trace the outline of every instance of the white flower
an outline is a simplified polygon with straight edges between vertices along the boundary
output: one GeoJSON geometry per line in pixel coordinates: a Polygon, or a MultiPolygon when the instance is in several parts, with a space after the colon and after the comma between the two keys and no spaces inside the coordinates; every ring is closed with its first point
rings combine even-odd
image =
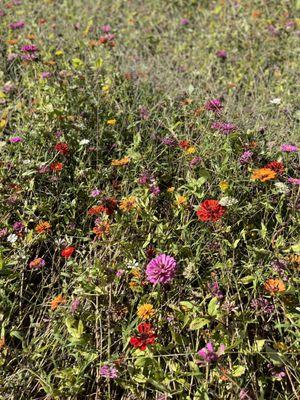
{"type": "Polygon", "coordinates": [[[270,101],[271,104],[279,105],[281,103],[281,99],[279,98],[275,98],[271,100],[270,101]]]}
{"type": "Polygon", "coordinates": [[[235,204],[239,202],[238,201],[237,199],[232,197],[226,196],[227,197],[223,197],[219,200],[219,204],[222,206],[230,206],[235,204]]]}
{"type": "Polygon", "coordinates": [[[290,189],[289,188],[285,183],[281,182],[277,182],[274,184],[276,188],[279,193],[285,194],[289,193],[290,189]]]}
{"type": "Polygon", "coordinates": [[[86,139],[84,139],[80,141],[79,144],[80,145],[86,145],[90,143],[90,140],[86,139]]]}
{"type": "Polygon", "coordinates": [[[11,243],[15,243],[18,239],[18,236],[15,234],[11,234],[7,237],[7,241],[11,243]]]}
{"type": "Polygon", "coordinates": [[[128,265],[127,263],[126,268],[131,269],[137,268],[139,265],[139,264],[134,258],[132,261],[128,262],[128,265]]]}
{"type": "Polygon", "coordinates": [[[31,160],[29,159],[27,159],[23,161],[23,164],[27,165],[31,163],[31,160]]]}

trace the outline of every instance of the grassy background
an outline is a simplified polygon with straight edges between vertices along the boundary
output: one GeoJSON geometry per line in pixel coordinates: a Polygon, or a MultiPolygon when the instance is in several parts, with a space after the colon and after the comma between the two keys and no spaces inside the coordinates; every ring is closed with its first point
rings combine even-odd
{"type": "Polygon", "coordinates": [[[86,1],[65,1],[26,1],[9,9],[6,2],[0,4],[6,14],[1,20],[1,86],[8,81],[16,83],[16,91],[3,99],[1,114],[7,125],[2,130],[3,141],[16,132],[26,132],[26,142],[18,146],[2,146],[1,193],[1,227],[10,227],[18,219],[26,224],[26,235],[15,244],[1,243],[2,257],[0,323],[6,346],[1,350],[0,393],[4,399],[154,399],[163,392],[175,399],[238,399],[241,388],[246,387],[255,399],[296,399],[300,381],[297,348],[299,344],[298,272],[291,267],[288,272],[290,290],[286,298],[276,300],[276,320],[252,313],[250,301],[262,292],[263,282],[273,274],[271,262],[289,254],[298,237],[297,192],[294,188],[288,197],[281,196],[270,186],[263,187],[249,182],[250,171],[240,169],[236,159],[252,140],[258,142],[256,167],[278,157],[283,158],[289,176],[299,177],[299,161],[296,154],[289,158],[278,153],[280,143],[299,143],[299,98],[297,93],[299,62],[299,2],[293,1],[86,1]],[[145,250],[151,242],[158,252],[173,254],[180,263],[179,279],[168,291],[150,290],[141,286],[135,291],[128,289],[129,277],[116,281],[114,272],[136,260],[142,272],[147,260],[145,250]],[[95,187],[101,188],[104,196],[124,197],[133,194],[139,199],[140,215],[117,213],[112,222],[111,236],[96,243],[91,238],[92,221],[85,213],[95,202],[88,194],[95,187]],[[152,302],[157,310],[156,325],[161,332],[155,354],[132,354],[127,342],[137,326],[136,307],[144,302],[152,302]],[[230,196],[238,198],[239,203],[219,228],[202,225],[195,219],[194,208],[202,199],[220,197],[219,183],[223,180],[230,182],[230,196]],[[226,369],[242,366],[246,371],[225,382],[220,381],[221,371],[203,371],[193,364],[193,354],[208,340],[225,343],[228,349],[226,369]],[[237,313],[221,314],[205,329],[196,332],[186,329],[193,318],[207,314],[210,297],[206,286],[215,275],[226,297],[238,307],[237,313]],[[52,151],[56,130],[61,130],[73,156],[64,159],[65,167],[58,180],[36,173],[38,167],[57,158],[52,151]],[[215,117],[203,111],[203,103],[212,98],[223,98],[225,119],[238,125],[238,131],[227,139],[210,129],[215,117]],[[162,146],[161,138],[170,137],[191,142],[204,161],[198,170],[190,170],[188,157],[178,150],[162,146]],[[6,57],[27,42],[30,34],[34,35],[42,61],[35,63],[8,62],[6,57]],[[276,363],[276,343],[284,343],[287,349],[277,366],[286,368],[288,377],[283,383],[268,378],[267,363],[276,363]],[[120,381],[108,383],[99,376],[100,364],[124,357],[120,381]],[[138,176],[146,169],[157,178],[163,194],[156,200],[151,199],[147,190],[137,185],[138,176]],[[94,46],[93,42],[101,36],[101,25],[109,23],[115,36],[116,47],[94,46]],[[28,261],[38,256],[46,258],[47,269],[35,273],[27,269],[28,261]],[[52,233],[39,238],[33,231],[39,220],[50,220],[52,233]],[[60,292],[66,295],[67,303],[54,313],[49,310],[50,301],[60,292]],[[76,256],[67,262],[60,258],[61,247],[68,244],[77,245],[76,256]],[[128,154],[132,161],[128,168],[116,170],[109,163],[128,154]],[[187,195],[188,207],[184,210],[174,207],[176,194],[187,195]],[[8,23],[25,19],[26,25],[22,31],[10,31],[8,23]],[[81,300],[79,314],[70,315],[69,306],[74,297],[81,300]],[[139,111],[142,106],[150,111],[150,120],[141,120],[139,111]],[[204,176],[208,181],[200,188],[193,188],[194,180],[204,176]],[[179,306],[182,301],[191,301],[195,307],[188,312],[179,306]],[[228,53],[227,61],[216,58],[216,52],[223,49],[228,53]],[[53,78],[43,81],[39,75],[46,70],[52,72],[53,78]],[[259,349],[257,340],[265,340],[268,349],[259,349]],[[76,337],[79,321],[83,322],[84,332],[76,337]],[[117,126],[109,127],[106,120],[117,119],[117,126]],[[269,102],[274,98],[281,98],[279,106],[269,102]],[[166,314],[175,319],[174,324],[166,322],[166,314]],[[189,19],[189,25],[180,25],[181,18],[189,19]],[[90,140],[89,146],[80,145],[82,139],[90,140]],[[174,196],[166,190],[175,186],[174,196]],[[9,44],[10,39],[19,39],[16,44],[9,44]],[[109,94],[102,91],[108,84],[109,94]]]}

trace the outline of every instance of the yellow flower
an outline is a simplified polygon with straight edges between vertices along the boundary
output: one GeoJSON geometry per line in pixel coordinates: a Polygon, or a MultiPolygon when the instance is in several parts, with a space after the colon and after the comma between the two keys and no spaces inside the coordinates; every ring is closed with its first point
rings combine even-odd
{"type": "Polygon", "coordinates": [[[196,151],[196,147],[192,146],[189,147],[185,150],[187,154],[194,154],[196,151]]]}
{"type": "Polygon", "coordinates": [[[55,53],[56,56],[60,56],[64,54],[65,53],[61,50],[57,50],[55,53]]]}
{"type": "Polygon", "coordinates": [[[116,121],[117,123],[116,119],[109,119],[111,120],[107,120],[107,125],[111,125],[112,126],[116,125],[116,121]]]}
{"type": "Polygon", "coordinates": [[[130,161],[129,156],[128,158],[127,156],[123,158],[118,160],[112,160],[111,165],[114,166],[122,166],[127,165],[130,161]]]}
{"type": "Polygon", "coordinates": [[[137,201],[136,197],[132,196],[130,196],[126,198],[123,198],[120,202],[119,208],[124,212],[128,212],[137,206],[137,201]]]}
{"type": "Polygon", "coordinates": [[[178,196],[177,200],[176,201],[177,205],[180,205],[178,206],[186,204],[187,200],[188,199],[184,196],[180,196],[182,195],[178,196]]]}
{"type": "Polygon", "coordinates": [[[269,168],[261,168],[253,171],[251,178],[253,180],[258,180],[262,182],[265,182],[272,179],[276,178],[276,172],[269,168]]]}
{"type": "Polygon", "coordinates": [[[143,320],[146,320],[154,316],[155,312],[155,311],[152,305],[150,304],[143,304],[138,308],[137,313],[138,317],[143,320]]]}
{"type": "Polygon", "coordinates": [[[133,268],[131,271],[131,273],[135,278],[139,279],[141,277],[141,273],[139,269],[137,268],[133,268]]]}
{"type": "Polygon", "coordinates": [[[175,188],[176,187],[169,187],[167,190],[167,192],[172,193],[174,192],[175,188]]]}
{"type": "Polygon", "coordinates": [[[283,342],[276,342],[274,346],[278,351],[286,351],[288,350],[288,346],[283,342]]]}
{"type": "MultiPolygon", "coordinates": [[[[102,85],[102,89],[104,92],[108,92],[110,88],[110,86],[108,85],[104,85],[103,87],[102,85]]],[[[112,121],[111,119],[110,121],[112,121]]]]}
{"type": "Polygon", "coordinates": [[[220,189],[224,192],[228,189],[229,185],[230,184],[226,181],[221,181],[219,184],[220,189]]]}

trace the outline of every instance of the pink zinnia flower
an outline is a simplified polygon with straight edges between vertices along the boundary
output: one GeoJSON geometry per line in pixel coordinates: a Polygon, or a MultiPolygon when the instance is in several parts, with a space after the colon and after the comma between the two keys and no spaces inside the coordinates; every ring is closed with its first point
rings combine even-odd
{"type": "Polygon", "coordinates": [[[101,28],[102,32],[107,33],[111,31],[111,26],[107,24],[105,26],[104,24],[101,28]]]}
{"type": "Polygon", "coordinates": [[[149,262],[146,268],[146,273],[148,281],[155,285],[160,283],[161,284],[166,284],[172,280],[175,274],[177,267],[176,261],[173,257],[164,254],[160,254],[149,262]]]}
{"type": "Polygon", "coordinates": [[[253,152],[249,150],[248,150],[244,152],[243,152],[239,159],[240,164],[246,164],[250,162],[253,155],[253,152]]]}
{"type": "Polygon", "coordinates": [[[281,147],[281,151],[286,152],[296,152],[298,151],[298,147],[294,145],[290,144],[283,144],[281,147]]]}
{"type": "Polygon", "coordinates": [[[225,345],[223,344],[221,344],[217,352],[215,351],[212,343],[210,342],[209,341],[202,349],[198,351],[198,355],[207,363],[216,362],[221,355],[224,354],[225,349],[225,345]]]}

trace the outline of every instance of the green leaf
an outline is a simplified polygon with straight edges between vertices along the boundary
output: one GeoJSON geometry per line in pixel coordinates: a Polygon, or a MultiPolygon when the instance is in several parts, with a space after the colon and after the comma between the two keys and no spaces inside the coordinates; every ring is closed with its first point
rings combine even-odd
{"type": "Polygon", "coordinates": [[[232,376],[235,377],[239,377],[243,375],[245,373],[246,369],[244,366],[238,365],[239,366],[234,366],[232,369],[232,376]]]}
{"type": "Polygon", "coordinates": [[[191,323],[189,327],[190,330],[196,330],[200,329],[209,324],[210,320],[205,318],[195,318],[191,323]]]}
{"type": "Polygon", "coordinates": [[[208,305],[208,314],[211,316],[216,316],[218,313],[219,306],[218,299],[219,298],[216,297],[212,298],[208,305]]]}

